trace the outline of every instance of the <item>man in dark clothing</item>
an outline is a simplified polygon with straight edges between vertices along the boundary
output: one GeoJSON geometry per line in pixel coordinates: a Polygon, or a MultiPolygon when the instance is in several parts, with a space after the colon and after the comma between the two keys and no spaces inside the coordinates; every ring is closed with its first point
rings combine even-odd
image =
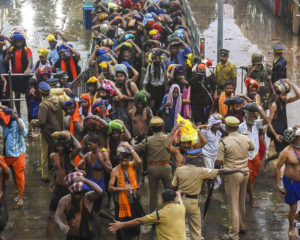
{"type": "MultiPolygon", "coordinates": [[[[6,43],[5,40],[6,40],[5,36],[1,35],[0,36],[0,75],[8,72],[8,64],[4,61],[5,57],[7,54],[7,49],[4,49],[6,43]]],[[[1,101],[2,99],[6,99],[8,98],[7,83],[7,78],[4,76],[0,76],[0,93],[1,91],[0,97],[1,101]]],[[[4,102],[5,105],[9,103],[10,102],[4,102]]]]}
{"type": "Polygon", "coordinates": [[[216,87],[215,80],[214,76],[209,70],[207,71],[205,64],[199,63],[196,70],[196,75],[194,79],[192,79],[191,84],[191,99],[192,117],[195,123],[199,123],[199,122],[203,123],[207,122],[207,120],[211,110],[214,96],[216,96],[216,87]]]}
{"type": "Polygon", "coordinates": [[[69,77],[68,81],[70,82],[77,78],[81,71],[80,67],[79,67],[78,63],[80,59],[80,53],[74,49],[72,45],[64,42],[59,48],[60,57],[56,63],[54,68],[57,69],[57,68],[64,72],[67,72],[69,77]]]}
{"type": "Polygon", "coordinates": [[[288,79],[278,81],[274,84],[276,92],[277,100],[273,102],[270,109],[269,118],[275,131],[279,136],[275,138],[271,133],[267,132],[267,134],[274,142],[276,154],[272,156],[265,160],[263,166],[264,170],[266,169],[268,162],[277,158],[282,150],[289,144],[282,140],[282,135],[283,137],[284,132],[288,127],[287,116],[286,105],[295,101],[300,98],[300,92],[296,85],[288,79]],[[286,97],[291,88],[293,89],[297,96],[290,97],[286,97]]]}
{"type": "Polygon", "coordinates": [[[273,53],[274,59],[272,67],[272,82],[273,84],[277,81],[281,79],[285,79],[286,78],[286,74],[287,66],[286,68],[287,63],[285,59],[282,56],[282,55],[284,48],[281,46],[276,44],[276,45],[273,46],[273,53]]]}

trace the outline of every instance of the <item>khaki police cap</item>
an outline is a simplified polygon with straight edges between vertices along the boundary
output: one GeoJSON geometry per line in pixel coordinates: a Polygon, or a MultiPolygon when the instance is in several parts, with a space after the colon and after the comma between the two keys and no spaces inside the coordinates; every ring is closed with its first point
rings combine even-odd
{"type": "Polygon", "coordinates": [[[237,118],[232,116],[229,116],[225,118],[225,124],[232,127],[236,127],[239,126],[240,122],[237,118]]]}
{"type": "Polygon", "coordinates": [[[164,123],[162,118],[158,117],[159,116],[156,116],[152,117],[152,118],[150,122],[150,126],[163,126],[163,122],[164,123]]]}

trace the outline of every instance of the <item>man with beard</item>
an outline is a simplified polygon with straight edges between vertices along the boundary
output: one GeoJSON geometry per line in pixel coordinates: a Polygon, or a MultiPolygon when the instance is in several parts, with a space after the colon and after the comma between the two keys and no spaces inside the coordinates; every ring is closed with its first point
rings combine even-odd
{"type": "Polygon", "coordinates": [[[227,113],[228,113],[229,109],[229,107],[225,104],[225,100],[234,96],[234,83],[230,80],[226,82],[224,86],[224,91],[215,99],[214,103],[214,107],[213,112],[218,111],[224,118],[227,113]]]}
{"type": "MultiPolygon", "coordinates": [[[[12,65],[11,73],[24,73],[24,76],[16,76],[12,78],[12,86],[16,99],[20,99],[22,93],[25,94],[28,87],[28,76],[30,72],[32,64],[32,54],[31,49],[27,47],[25,37],[19,32],[14,32],[12,38],[12,46],[8,49],[8,53],[5,58],[5,62],[11,61],[12,65]]],[[[15,100],[15,105],[19,116],[21,116],[20,107],[20,102],[15,100]]]]}
{"type": "Polygon", "coordinates": [[[54,132],[51,136],[54,142],[55,147],[55,151],[50,154],[50,159],[55,170],[54,178],[53,182],[54,188],[53,194],[50,203],[49,208],[49,212],[47,230],[47,239],[50,240],[52,239],[52,236],[54,224],[54,216],[60,199],[69,193],[68,187],[64,179],[67,175],[75,170],[72,164],[75,157],[78,153],[80,149],[80,143],[75,139],[73,135],[66,131],[61,132],[54,132]]]}
{"type": "Polygon", "coordinates": [[[161,50],[155,50],[150,57],[152,62],[148,64],[143,84],[145,89],[151,94],[151,103],[152,109],[155,114],[157,110],[158,110],[162,99],[165,93],[165,84],[167,72],[167,59],[166,57],[161,50]]]}
{"type": "Polygon", "coordinates": [[[297,204],[300,199],[300,138],[300,129],[297,129],[296,133],[292,130],[287,130],[291,133],[285,135],[285,140],[291,144],[285,148],[279,155],[279,160],[276,167],[277,179],[277,187],[280,193],[285,196],[285,203],[289,204],[290,210],[288,215],[289,225],[288,235],[290,239],[298,239],[297,235],[294,228],[294,221],[297,209],[297,204]],[[281,169],[284,164],[285,166],[284,170],[283,183],[284,188],[281,185],[281,169]],[[286,137],[288,135],[290,135],[288,139],[286,137]]]}
{"type": "MultiPolygon", "coordinates": [[[[287,116],[286,105],[295,101],[300,98],[300,91],[294,83],[288,79],[283,79],[275,82],[274,86],[276,91],[277,100],[273,102],[270,109],[269,118],[276,133],[283,136],[284,132],[288,127],[287,116]],[[292,88],[297,95],[292,97],[287,97],[288,91],[289,93],[292,88]]],[[[280,139],[276,139],[272,133],[268,131],[267,134],[274,142],[276,154],[266,159],[263,166],[264,170],[266,169],[268,162],[277,158],[278,158],[279,154],[288,144],[280,139]]]]}
{"type": "Polygon", "coordinates": [[[236,97],[231,97],[227,98],[224,102],[224,104],[228,106],[228,111],[226,115],[224,116],[225,118],[229,116],[233,116],[239,119],[239,120],[241,123],[244,119],[244,112],[242,109],[243,105],[245,101],[244,98],[234,96],[236,97]]]}
{"type": "MultiPolygon", "coordinates": [[[[115,216],[117,221],[124,222],[131,220],[137,217],[141,217],[141,212],[137,212],[138,201],[136,198],[136,192],[138,187],[134,168],[135,169],[142,162],[138,155],[131,147],[127,142],[122,142],[117,150],[117,158],[121,164],[118,165],[112,170],[109,185],[109,191],[116,193],[115,210],[115,216]],[[129,161],[132,156],[134,159],[133,161],[129,161]]],[[[137,238],[140,234],[140,227],[128,227],[116,232],[117,240],[132,240],[137,238]]]]}
{"type": "Polygon", "coordinates": [[[135,83],[128,80],[128,72],[127,67],[123,64],[118,64],[114,66],[114,75],[116,83],[116,87],[119,88],[123,96],[121,100],[117,104],[114,115],[113,119],[120,119],[124,122],[127,122],[127,112],[134,107],[134,96],[138,90],[138,89],[135,83]]]}
{"type": "Polygon", "coordinates": [[[199,129],[196,130],[189,121],[190,120],[184,120],[189,122],[184,122],[176,121],[179,122],[171,132],[169,136],[168,141],[166,147],[169,152],[174,158],[175,168],[178,167],[186,165],[186,154],[187,150],[201,148],[206,144],[206,140],[199,129]],[[173,145],[175,141],[174,139],[174,135],[176,135],[178,139],[179,144],[178,148],[173,145]],[[198,139],[199,137],[200,141],[196,143],[195,143],[198,139]]]}
{"type": "Polygon", "coordinates": [[[272,83],[271,78],[270,70],[266,67],[263,66],[263,55],[260,53],[254,53],[251,58],[252,66],[251,66],[247,75],[247,78],[252,78],[256,80],[259,84],[258,93],[261,99],[261,104],[264,109],[265,110],[269,109],[273,101],[273,98],[276,94],[272,83]]]}
{"type": "Polygon", "coordinates": [[[236,88],[237,70],[236,65],[235,65],[228,61],[229,53],[229,51],[225,49],[221,49],[220,52],[220,62],[217,64],[215,72],[216,81],[217,87],[217,91],[218,95],[225,90],[225,83],[229,80],[231,80],[233,83],[233,91],[234,93],[236,88]]]}
{"type": "Polygon", "coordinates": [[[81,176],[76,176],[71,183],[68,188],[71,194],[66,195],[59,201],[55,216],[55,221],[58,225],[61,231],[67,234],[66,236],[66,240],[92,240],[95,235],[92,228],[93,223],[92,222],[93,218],[92,214],[93,202],[101,197],[103,190],[95,183],[81,176]],[[62,217],[64,214],[67,220],[67,224],[63,224],[62,217]],[[85,194],[87,188],[93,189],[85,194]]]}
{"type": "Polygon", "coordinates": [[[168,139],[168,135],[162,132],[163,128],[164,122],[160,117],[154,116],[150,122],[150,126],[154,136],[148,136],[140,143],[135,146],[136,151],[139,153],[143,152],[146,158],[145,159],[149,166],[147,170],[148,174],[150,195],[149,203],[150,203],[149,209],[151,213],[156,209],[158,204],[158,200],[159,182],[161,181],[165,189],[171,188],[172,175],[172,171],[171,167],[169,163],[171,157],[169,153],[165,147],[165,143],[168,139]]]}
{"type": "MultiPolygon", "coordinates": [[[[152,110],[151,109],[148,105],[149,99],[150,99],[150,95],[148,92],[144,91],[139,91],[135,94],[134,99],[135,106],[133,109],[129,110],[128,117],[128,124],[129,128],[133,134],[133,136],[136,142],[136,144],[140,143],[149,133],[149,125],[150,121],[153,116],[152,110]]],[[[141,179],[142,171],[139,166],[137,169],[137,174],[138,184],[140,184],[141,179]]],[[[143,173],[145,173],[147,169],[147,164],[146,157],[144,156],[142,157],[143,161],[143,173]]]]}
{"type": "Polygon", "coordinates": [[[254,183],[255,179],[258,175],[261,164],[261,159],[263,159],[265,151],[261,151],[261,148],[264,147],[259,135],[260,131],[264,126],[262,125],[268,124],[271,130],[278,140],[280,136],[275,132],[270,123],[262,108],[258,106],[253,103],[247,103],[243,108],[245,112],[245,121],[240,124],[238,132],[244,135],[248,135],[252,141],[255,149],[248,152],[248,167],[250,171],[249,177],[249,181],[247,187],[247,191],[249,195],[250,199],[250,203],[253,208],[257,207],[254,192],[254,183]],[[257,115],[260,112],[262,119],[257,119],[257,115]]]}
{"type": "Polygon", "coordinates": [[[80,59],[80,53],[74,49],[72,45],[64,42],[59,48],[60,57],[54,66],[53,69],[59,69],[62,71],[67,72],[69,77],[68,81],[70,82],[76,79],[80,73],[81,71],[80,67],[78,63],[80,59]]]}
{"type": "Polygon", "coordinates": [[[192,117],[195,123],[202,123],[202,124],[206,123],[209,115],[211,111],[212,105],[217,94],[216,89],[216,85],[214,77],[211,73],[209,77],[207,77],[207,70],[204,64],[201,63],[197,65],[196,74],[195,78],[192,79],[191,84],[191,101],[192,117]]]}

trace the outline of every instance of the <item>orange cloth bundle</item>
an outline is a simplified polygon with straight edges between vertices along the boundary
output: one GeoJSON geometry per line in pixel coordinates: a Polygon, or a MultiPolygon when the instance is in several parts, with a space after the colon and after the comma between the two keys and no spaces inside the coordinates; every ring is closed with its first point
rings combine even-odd
{"type": "MultiPolygon", "coordinates": [[[[119,194],[119,218],[131,217],[132,215],[130,206],[128,198],[128,191],[120,191],[119,194]]],[[[133,191],[136,191],[137,187],[137,183],[136,179],[135,172],[132,166],[129,166],[128,169],[128,173],[129,181],[132,187],[133,187],[133,191]]],[[[118,187],[124,187],[126,186],[125,177],[122,168],[120,167],[118,178],[118,187]]]]}

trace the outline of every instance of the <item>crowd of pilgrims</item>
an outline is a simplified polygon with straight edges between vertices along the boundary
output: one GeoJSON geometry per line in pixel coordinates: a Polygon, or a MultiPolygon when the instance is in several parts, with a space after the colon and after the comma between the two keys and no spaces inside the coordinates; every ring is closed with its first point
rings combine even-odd
{"type": "MultiPolygon", "coordinates": [[[[272,68],[265,66],[262,53],[253,53],[244,83],[247,90],[244,94],[236,94],[237,67],[228,61],[229,51],[223,48],[220,52],[220,60],[214,72],[210,69],[212,62],[194,54],[191,45],[191,31],[187,28],[180,3],[176,1],[151,1],[135,0],[95,1],[94,3],[92,32],[94,48],[88,60],[91,77],[85,80],[87,92],[77,96],[81,68],[79,64],[80,54],[62,32],[54,31],[45,38],[50,44],[37,50],[39,59],[33,63],[32,51],[26,44],[26,33],[19,29],[14,30],[10,36],[0,35],[0,74],[8,73],[8,62],[11,61],[11,73],[24,73],[24,76],[12,76],[12,89],[17,100],[25,93],[28,116],[28,128],[21,118],[20,103],[15,101],[16,110],[12,110],[8,101],[2,101],[0,119],[4,137],[3,157],[0,162],[3,182],[0,188],[3,197],[10,168],[18,190],[18,196],[14,199],[18,207],[23,206],[25,185],[26,149],[24,138],[27,134],[33,138],[40,137],[41,163],[41,180],[54,191],[49,205],[48,240],[53,238],[55,221],[69,239],[101,239],[101,218],[123,222],[144,216],[148,209],[142,206],[139,199],[139,188],[148,182],[150,190],[150,213],[158,207],[159,180],[165,189],[162,196],[164,202],[173,201],[176,195],[170,188],[178,181],[172,180],[176,169],[187,164],[190,159],[198,158],[197,164],[213,170],[217,154],[219,141],[226,133],[223,125],[225,117],[234,116],[225,123],[233,127],[240,123],[239,133],[248,134],[250,122],[257,130],[251,134],[255,149],[249,155],[250,164],[249,192],[252,207],[256,205],[253,188],[265,151],[263,124],[268,126],[268,136],[275,142],[276,152],[280,152],[288,143],[282,140],[287,125],[285,104],[299,99],[299,91],[293,83],[286,78],[286,63],[282,55],[283,47],[274,45],[274,62],[272,68]],[[297,96],[287,99],[286,95],[292,88],[297,96]],[[269,116],[264,112],[271,108],[269,116]],[[108,204],[102,208],[102,200],[108,204]],[[67,223],[62,219],[65,214],[67,223]]],[[[117,239],[134,239],[140,235],[140,227],[127,227],[122,230],[112,225],[111,230],[117,232],[117,239]]],[[[162,227],[158,232],[159,239],[185,239],[180,228],[169,230],[162,227]]],[[[1,101],[9,98],[8,75],[1,75],[1,101]]],[[[189,222],[192,240],[202,235],[193,224],[189,222]]],[[[7,211],[1,211],[5,216],[1,221],[1,232],[4,228],[7,220],[7,211]]],[[[149,224],[156,222],[148,218],[140,223],[149,224]]],[[[207,171],[205,179],[217,176],[207,171]]],[[[213,184],[221,184],[220,177],[213,184]]],[[[158,222],[160,217],[151,215],[158,222]]],[[[6,204],[1,204],[1,208],[6,208],[6,204]]]]}

